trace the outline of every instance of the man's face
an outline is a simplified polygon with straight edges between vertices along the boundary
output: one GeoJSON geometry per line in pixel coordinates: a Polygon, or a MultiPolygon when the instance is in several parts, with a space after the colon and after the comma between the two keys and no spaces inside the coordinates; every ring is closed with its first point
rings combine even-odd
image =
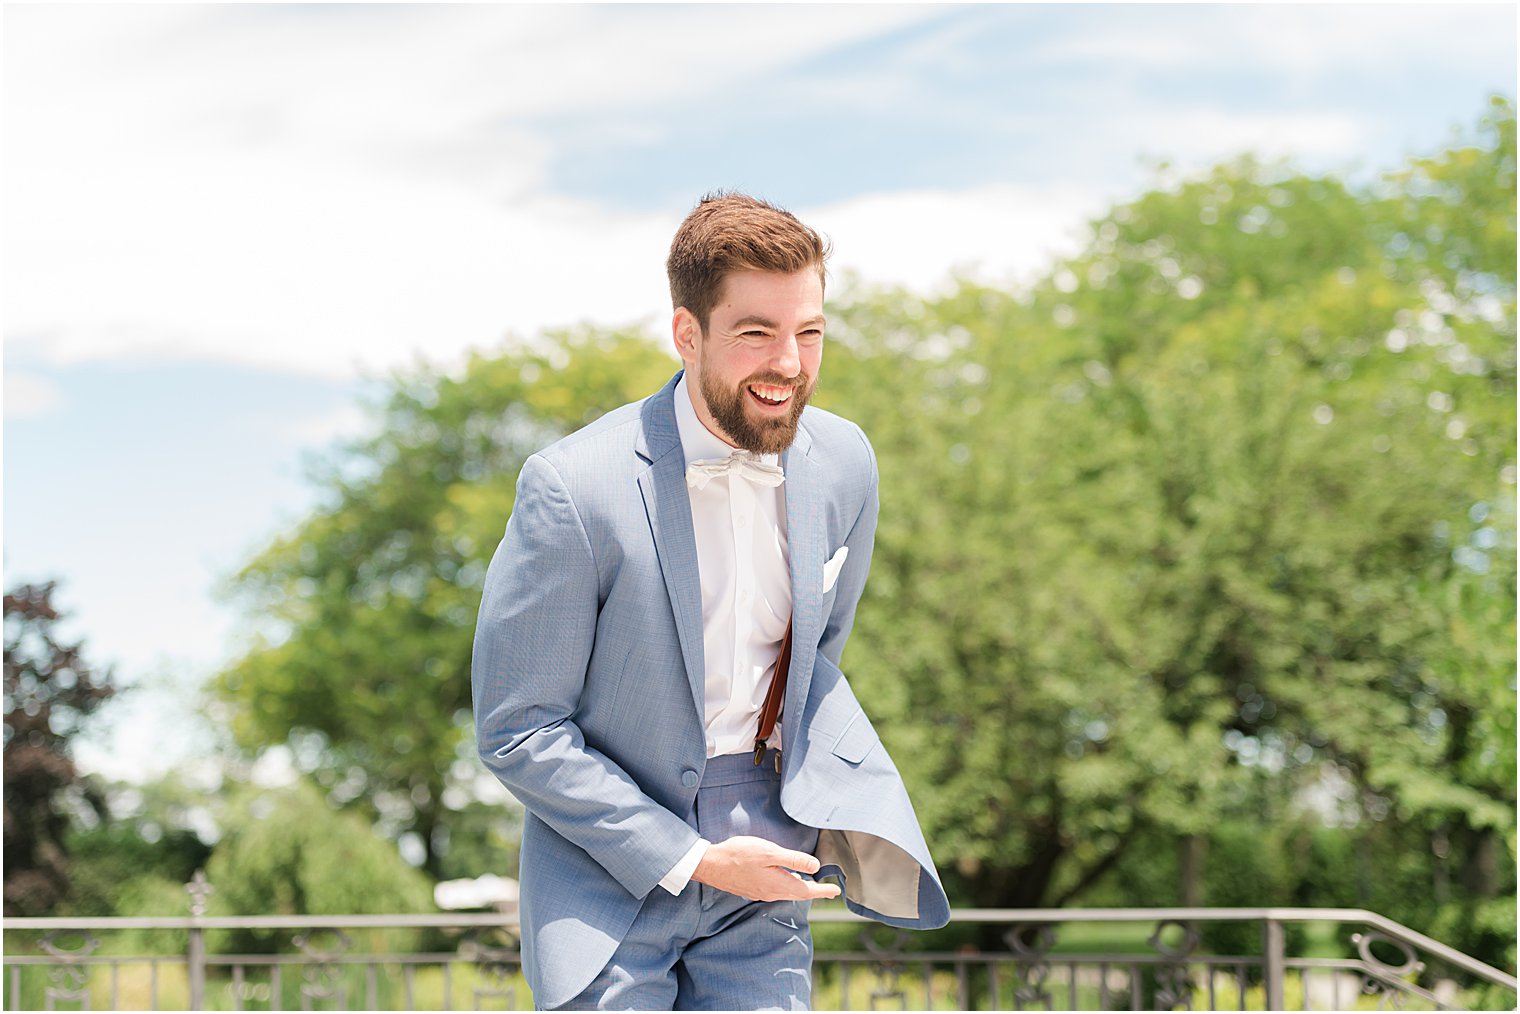
{"type": "Polygon", "coordinates": [[[674,323],[675,343],[691,379],[696,413],[707,428],[730,444],[758,453],[780,453],[792,444],[803,408],[814,389],[821,361],[825,323],[822,310],[823,290],[818,270],[810,268],[790,274],[749,270],[727,274],[704,334],[694,316],[684,308],[676,312],[674,323]]]}

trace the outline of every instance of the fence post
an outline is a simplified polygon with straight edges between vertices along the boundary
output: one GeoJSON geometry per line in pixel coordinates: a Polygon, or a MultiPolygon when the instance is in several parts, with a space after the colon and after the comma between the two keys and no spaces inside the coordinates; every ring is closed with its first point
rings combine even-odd
{"type": "Polygon", "coordinates": [[[1283,925],[1278,919],[1268,917],[1265,922],[1265,971],[1266,1009],[1272,1011],[1285,1011],[1285,933],[1283,925]]]}
{"type": "Polygon", "coordinates": [[[204,932],[199,923],[206,910],[206,901],[213,890],[202,869],[197,869],[190,883],[185,886],[190,898],[191,925],[188,932],[187,965],[190,995],[188,1007],[192,1010],[205,1010],[205,949],[204,932]]]}

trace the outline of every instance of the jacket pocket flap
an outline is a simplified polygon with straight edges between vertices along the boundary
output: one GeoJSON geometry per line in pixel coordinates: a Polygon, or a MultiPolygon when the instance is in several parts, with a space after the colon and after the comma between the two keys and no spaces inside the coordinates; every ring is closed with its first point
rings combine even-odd
{"type": "Polygon", "coordinates": [[[862,710],[858,710],[855,715],[848,723],[832,747],[832,753],[851,764],[859,764],[879,741],[879,737],[862,710]]]}

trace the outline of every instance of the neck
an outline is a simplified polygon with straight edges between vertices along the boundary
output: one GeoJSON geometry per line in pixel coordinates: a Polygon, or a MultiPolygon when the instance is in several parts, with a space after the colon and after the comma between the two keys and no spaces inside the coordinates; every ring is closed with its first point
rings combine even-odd
{"type": "Polygon", "coordinates": [[[722,441],[731,448],[739,449],[739,445],[725,433],[712,417],[703,397],[698,389],[700,385],[688,370],[685,376],[688,397],[698,420],[708,432],[722,441]]]}

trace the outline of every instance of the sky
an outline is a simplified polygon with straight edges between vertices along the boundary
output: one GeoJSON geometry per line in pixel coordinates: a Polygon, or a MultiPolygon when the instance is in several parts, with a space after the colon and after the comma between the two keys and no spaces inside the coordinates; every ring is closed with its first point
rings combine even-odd
{"type": "Polygon", "coordinates": [[[4,344],[4,584],[57,579],[68,635],[133,691],[108,706],[75,751],[82,767],[116,778],[148,779],[211,747],[195,690],[238,651],[253,623],[216,590],[316,502],[308,465],[368,424],[363,406],[396,370],[456,366],[468,355],[578,322],[669,327],[664,258],[673,229],[705,190],[737,187],[789,208],[833,239],[832,272],[933,293],[960,274],[1015,285],[1080,247],[1086,221],[1147,188],[1161,160],[1190,173],[1245,152],[1359,179],[1441,149],[1478,121],[1490,94],[1516,95],[1516,14],[1514,5],[971,5],[967,6],[5,5],[0,14],[0,315],[4,344]]]}

